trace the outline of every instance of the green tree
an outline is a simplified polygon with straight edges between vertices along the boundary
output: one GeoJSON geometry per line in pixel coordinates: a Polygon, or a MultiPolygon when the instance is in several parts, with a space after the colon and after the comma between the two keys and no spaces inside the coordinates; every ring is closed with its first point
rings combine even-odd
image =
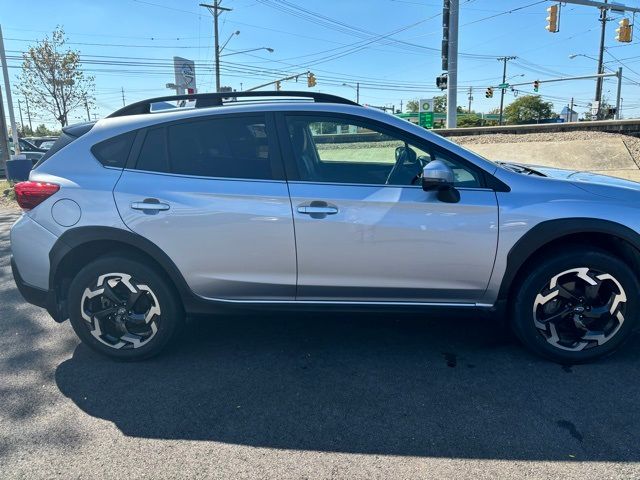
{"type": "Polygon", "coordinates": [[[447,98],[446,95],[441,95],[433,97],[434,100],[433,105],[433,111],[436,113],[446,113],[447,98]]]}
{"type": "Polygon", "coordinates": [[[504,117],[507,123],[514,124],[520,123],[535,122],[543,119],[554,118],[553,103],[543,101],[540,96],[534,95],[526,95],[515,100],[504,109],[504,117]]]}
{"type": "Polygon", "coordinates": [[[34,110],[45,112],[53,116],[63,127],[67,125],[69,113],[75,109],[84,106],[86,102],[91,106],[93,97],[94,81],[93,76],[85,76],[81,68],[79,52],[66,48],[66,38],[62,27],[57,27],[50,38],[47,36],[23,53],[22,71],[19,76],[19,90],[33,106],[34,110]]]}
{"type": "Polygon", "coordinates": [[[419,110],[419,101],[418,99],[415,99],[407,101],[406,105],[406,109],[408,113],[417,113],[419,110]]]}
{"type": "Polygon", "coordinates": [[[457,127],[474,127],[481,126],[481,118],[476,112],[472,111],[471,113],[465,113],[459,116],[457,120],[457,127]]]}

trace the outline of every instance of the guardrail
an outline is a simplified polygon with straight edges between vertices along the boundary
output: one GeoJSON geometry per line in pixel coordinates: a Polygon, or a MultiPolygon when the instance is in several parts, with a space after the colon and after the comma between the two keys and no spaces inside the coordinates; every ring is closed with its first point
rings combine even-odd
{"type": "Polygon", "coordinates": [[[625,120],[613,120],[593,121],[521,125],[514,125],[475,127],[448,129],[434,129],[432,131],[446,137],[452,136],[498,134],[498,133],[509,134],[544,133],[583,131],[594,131],[612,133],[619,133],[633,136],[640,137],[640,119],[629,119],[625,120]]]}

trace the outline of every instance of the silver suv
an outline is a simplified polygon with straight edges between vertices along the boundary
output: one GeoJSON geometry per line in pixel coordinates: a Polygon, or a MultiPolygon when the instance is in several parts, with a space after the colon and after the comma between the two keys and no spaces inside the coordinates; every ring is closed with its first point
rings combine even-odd
{"type": "Polygon", "coordinates": [[[522,343],[535,352],[557,362],[580,363],[605,355],[621,346],[637,325],[640,260],[640,184],[598,175],[492,162],[404,120],[335,96],[297,92],[246,92],[228,100],[218,93],[156,98],[128,106],[97,122],[68,127],[31,173],[30,180],[14,187],[24,213],[11,230],[14,278],[26,301],[46,308],[56,321],[70,320],[77,335],[94,350],[119,359],[142,359],[158,353],[178,332],[186,315],[211,314],[223,307],[344,309],[409,308],[431,315],[472,310],[506,320],[522,343]],[[191,99],[191,106],[153,112],[155,103],[191,99]]]}

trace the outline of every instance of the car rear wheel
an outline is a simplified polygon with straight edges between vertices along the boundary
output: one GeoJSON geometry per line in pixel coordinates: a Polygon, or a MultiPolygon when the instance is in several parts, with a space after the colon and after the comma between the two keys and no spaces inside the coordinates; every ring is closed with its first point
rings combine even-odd
{"type": "Polygon", "coordinates": [[[567,364],[587,362],[611,353],[621,346],[629,337],[638,321],[638,304],[637,297],[640,285],[633,271],[617,257],[600,250],[586,250],[576,246],[543,258],[521,284],[513,304],[512,328],[524,345],[534,352],[557,362],[567,364]]]}
{"type": "Polygon", "coordinates": [[[122,256],[107,256],[99,259],[85,266],[71,282],[68,299],[70,319],[75,332],[85,344],[97,351],[113,358],[124,360],[140,360],[156,355],[170,342],[183,322],[183,314],[173,289],[161,273],[138,261],[122,256]]]}

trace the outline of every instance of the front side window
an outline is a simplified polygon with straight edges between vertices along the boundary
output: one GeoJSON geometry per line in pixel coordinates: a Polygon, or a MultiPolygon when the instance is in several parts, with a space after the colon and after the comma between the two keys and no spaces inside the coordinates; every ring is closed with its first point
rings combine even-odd
{"type": "Polygon", "coordinates": [[[481,186],[479,174],[450,158],[444,156],[435,149],[423,149],[392,133],[387,132],[365,121],[303,115],[287,116],[287,126],[300,179],[304,181],[331,183],[345,183],[406,186],[420,184],[420,176],[425,165],[435,159],[442,160],[453,168],[457,186],[474,187],[481,186]]]}

